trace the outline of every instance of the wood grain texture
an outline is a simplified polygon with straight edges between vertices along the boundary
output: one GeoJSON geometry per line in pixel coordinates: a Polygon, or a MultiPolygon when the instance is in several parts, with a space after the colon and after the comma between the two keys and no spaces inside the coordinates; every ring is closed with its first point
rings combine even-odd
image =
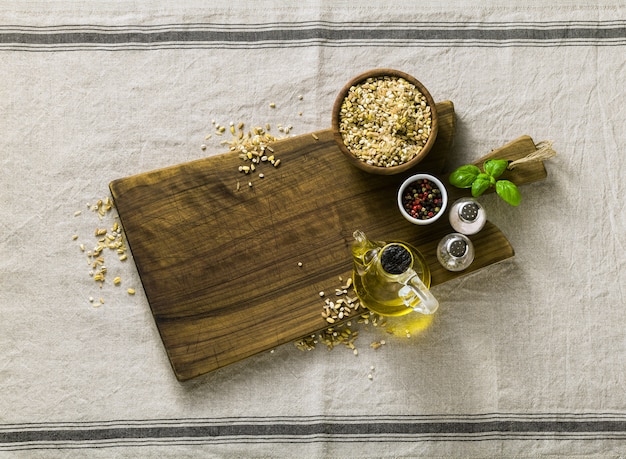
{"type": "MultiPolygon", "coordinates": [[[[339,152],[330,129],[317,132],[318,141],[308,134],[276,142],[273,147],[282,164],[279,168],[264,168],[265,178],[255,180],[252,188],[247,186],[248,179],[236,170],[241,163],[236,153],[228,153],[113,181],[110,188],[153,315],[175,374],[179,380],[186,380],[325,328],[318,291],[335,291],[338,275],[349,276],[352,266],[350,248],[353,230],[362,229],[370,238],[384,240],[404,240],[415,245],[426,257],[432,271],[432,284],[438,284],[512,256],[513,250],[502,233],[490,223],[478,234],[472,237],[477,255],[474,263],[464,273],[451,273],[440,267],[434,255],[437,241],[451,230],[446,219],[432,226],[416,227],[401,217],[395,205],[397,187],[410,173],[426,171],[440,174],[454,137],[454,110],[451,101],[438,104],[440,119],[438,142],[428,157],[413,170],[399,176],[373,176],[351,166],[339,152]],[[238,180],[242,182],[241,190],[235,189],[238,180]]],[[[492,154],[518,158],[536,150],[531,138],[523,138],[492,154]]],[[[520,166],[515,172],[518,184],[543,179],[546,172],[520,166]]],[[[452,200],[466,190],[450,190],[452,200]]]]}

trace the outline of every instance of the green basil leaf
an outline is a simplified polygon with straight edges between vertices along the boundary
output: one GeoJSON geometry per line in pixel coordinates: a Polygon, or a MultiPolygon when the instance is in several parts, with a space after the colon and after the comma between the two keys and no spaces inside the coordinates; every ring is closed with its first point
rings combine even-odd
{"type": "Polygon", "coordinates": [[[510,181],[506,180],[499,180],[496,184],[496,192],[504,201],[513,206],[518,206],[521,201],[521,194],[518,188],[515,184],[510,181]]]}
{"type": "Polygon", "coordinates": [[[502,175],[506,169],[508,165],[508,161],[506,160],[491,159],[484,162],[484,168],[485,172],[495,178],[496,178],[502,175]]]}
{"type": "Polygon", "coordinates": [[[473,183],[471,188],[472,196],[474,197],[478,197],[484,193],[490,186],[490,180],[488,174],[479,174],[473,183]]]}
{"type": "Polygon", "coordinates": [[[480,169],[473,165],[464,165],[455,170],[450,176],[449,180],[452,185],[461,188],[467,188],[471,187],[473,182],[480,173],[480,169]]]}

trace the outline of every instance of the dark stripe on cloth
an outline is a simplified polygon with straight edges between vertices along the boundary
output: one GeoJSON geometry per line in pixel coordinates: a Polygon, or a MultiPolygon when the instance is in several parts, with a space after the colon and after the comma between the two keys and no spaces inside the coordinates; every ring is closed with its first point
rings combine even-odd
{"type": "Polygon", "coordinates": [[[459,420],[396,418],[378,422],[374,419],[357,418],[353,421],[323,420],[302,418],[277,421],[267,418],[220,421],[216,420],[141,421],[108,423],[69,424],[5,425],[0,427],[0,450],[94,447],[109,447],[133,444],[187,444],[277,442],[307,443],[337,441],[344,442],[366,440],[371,442],[435,440],[440,441],[463,441],[559,439],[580,440],[626,439],[626,418],[617,416],[575,419],[571,417],[563,420],[533,419],[533,415],[525,415],[523,419],[495,419],[458,416],[459,420]]]}
{"type": "Polygon", "coordinates": [[[610,22],[606,24],[569,24],[548,25],[542,24],[486,25],[440,24],[436,25],[396,23],[384,24],[350,23],[322,23],[326,25],[303,23],[275,24],[271,26],[257,25],[256,28],[242,25],[239,29],[232,25],[220,29],[218,25],[166,25],[146,27],[130,26],[126,29],[118,27],[91,26],[38,27],[7,26],[0,28],[0,48],[11,49],[11,45],[29,47],[63,47],[80,46],[97,48],[102,46],[129,47],[140,45],[147,47],[153,46],[204,47],[248,47],[255,45],[266,47],[270,44],[282,44],[288,46],[302,46],[319,45],[338,46],[350,44],[377,46],[388,44],[458,44],[499,44],[514,43],[531,45],[544,43],[609,45],[626,44],[626,23],[610,22]]]}

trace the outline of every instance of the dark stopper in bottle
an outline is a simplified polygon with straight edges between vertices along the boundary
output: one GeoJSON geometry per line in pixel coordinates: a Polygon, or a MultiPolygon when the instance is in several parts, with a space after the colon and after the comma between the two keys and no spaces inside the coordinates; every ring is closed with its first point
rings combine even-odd
{"type": "Polygon", "coordinates": [[[412,255],[405,247],[395,244],[391,244],[384,249],[381,255],[381,263],[383,270],[390,274],[402,274],[412,265],[412,255]]]}

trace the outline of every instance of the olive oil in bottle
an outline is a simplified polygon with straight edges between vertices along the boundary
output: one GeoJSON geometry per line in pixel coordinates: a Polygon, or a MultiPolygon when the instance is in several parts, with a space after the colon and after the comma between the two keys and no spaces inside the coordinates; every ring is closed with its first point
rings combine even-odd
{"type": "Polygon", "coordinates": [[[414,248],[403,242],[393,242],[387,243],[369,241],[362,232],[357,231],[352,249],[354,264],[354,274],[353,283],[356,293],[363,305],[372,311],[382,315],[391,316],[400,316],[415,311],[429,314],[435,311],[439,304],[428,290],[430,283],[430,272],[422,255],[414,248]]]}

